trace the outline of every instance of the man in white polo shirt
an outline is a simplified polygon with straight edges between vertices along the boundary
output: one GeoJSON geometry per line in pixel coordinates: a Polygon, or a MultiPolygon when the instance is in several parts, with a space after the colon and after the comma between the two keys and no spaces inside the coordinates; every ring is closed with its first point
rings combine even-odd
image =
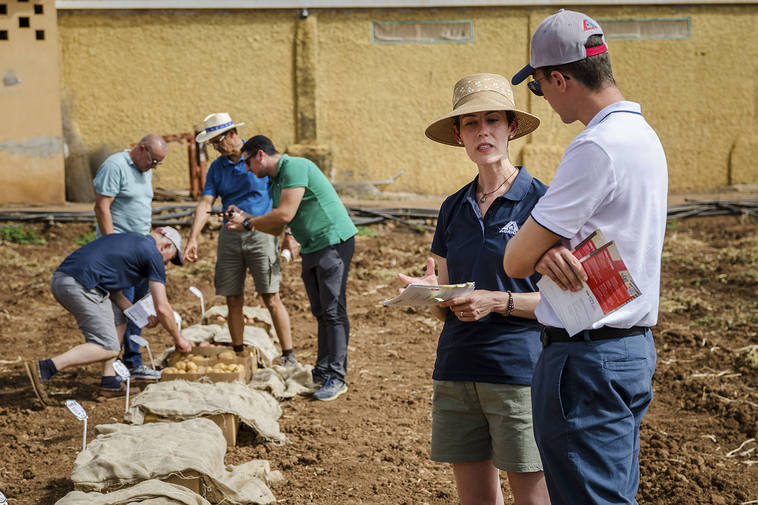
{"type": "Polygon", "coordinates": [[[532,38],[530,64],[514,76],[512,82],[517,85],[530,75],[529,90],[545,98],[566,124],[579,120],[587,127],[568,146],[549,189],[534,208],[528,221],[508,244],[503,261],[508,276],[522,278],[536,271],[550,278],[563,289],[578,291],[588,276],[570,250],[597,229],[615,243],[642,295],[571,337],[545,299],[541,300],[535,312],[544,326],[543,349],[533,377],[532,396],[535,435],[542,459],[552,504],[634,504],[639,481],[639,424],[652,399],[652,378],[657,357],[650,328],[657,323],[661,259],[666,217],[667,167],[664,151],[656,134],[642,116],[639,104],[625,100],[615,83],[602,30],[596,21],[581,13],[562,10],[542,21],[532,38]]]}

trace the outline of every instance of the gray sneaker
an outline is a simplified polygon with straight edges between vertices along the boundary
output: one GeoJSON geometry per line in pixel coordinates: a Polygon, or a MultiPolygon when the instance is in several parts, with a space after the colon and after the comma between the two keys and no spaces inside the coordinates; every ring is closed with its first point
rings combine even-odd
{"type": "Polygon", "coordinates": [[[298,363],[296,356],[294,352],[291,353],[287,355],[283,355],[280,360],[280,365],[284,367],[292,367],[297,365],[298,363]]]}
{"type": "Polygon", "coordinates": [[[348,391],[347,385],[341,380],[333,377],[329,377],[321,388],[312,395],[314,399],[322,401],[332,401],[348,391]]]}
{"type": "Polygon", "coordinates": [[[135,368],[130,370],[130,376],[132,380],[153,380],[158,381],[161,377],[161,372],[157,370],[150,368],[143,364],[135,368]]]}

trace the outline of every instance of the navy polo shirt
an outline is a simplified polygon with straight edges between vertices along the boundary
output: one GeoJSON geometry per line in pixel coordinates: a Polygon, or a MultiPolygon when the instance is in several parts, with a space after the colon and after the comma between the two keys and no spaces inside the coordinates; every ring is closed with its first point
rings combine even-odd
{"type": "MultiPolygon", "coordinates": [[[[526,279],[513,279],[507,276],[503,267],[503,257],[508,240],[513,237],[530,215],[531,210],[547,189],[546,185],[534,178],[522,166],[509,191],[494,200],[483,218],[476,200],[477,178],[444,201],[441,207],[430,252],[446,259],[450,283],[475,282],[475,289],[494,291],[531,292],[538,291],[536,284],[540,277],[538,273],[526,279]]],[[[535,320],[492,313],[475,322],[462,322],[449,312],[439,339],[433,379],[440,380],[470,381],[525,385],[530,385],[535,365],[541,351],[540,334],[541,325],[535,320]]]]}
{"type": "Polygon", "coordinates": [[[251,215],[258,216],[264,215],[271,211],[272,205],[268,187],[269,177],[259,178],[252,173],[247,171],[241,156],[238,162],[234,162],[226,156],[219,156],[211,165],[207,173],[205,185],[202,192],[203,196],[221,197],[223,210],[227,209],[230,205],[234,205],[251,215]]]}
{"type": "Polygon", "coordinates": [[[87,290],[96,288],[104,292],[116,292],[136,285],[145,279],[165,284],[165,267],[162,256],[152,236],[129,233],[116,233],[102,236],[71,253],[61,264],[57,270],[71,276],[87,290]]]}

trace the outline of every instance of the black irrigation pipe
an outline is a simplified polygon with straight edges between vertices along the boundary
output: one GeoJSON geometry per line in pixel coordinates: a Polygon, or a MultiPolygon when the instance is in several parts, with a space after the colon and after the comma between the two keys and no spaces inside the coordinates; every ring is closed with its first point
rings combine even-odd
{"type": "Polygon", "coordinates": [[[371,210],[351,207],[347,209],[352,213],[364,214],[371,216],[389,220],[396,221],[409,227],[418,232],[427,231],[434,231],[435,228],[427,225],[414,222],[397,217],[392,214],[375,210],[371,210]]]}
{"type": "MultiPolygon", "coordinates": [[[[348,207],[354,224],[361,226],[373,224],[388,220],[403,224],[417,231],[434,230],[422,221],[436,219],[439,209],[407,208],[377,208],[367,209],[356,207],[348,207]]],[[[703,217],[725,215],[749,215],[758,218],[758,199],[744,199],[731,201],[722,200],[690,201],[668,207],[667,219],[682,219],[692,217],[703,217]]],[[[94,222],[94,211],[10,210],[12,211],[0,211],[0,221],[19,222],[42,222],[53,223],[94,222]]],[[[196,204],[180,204],[154,208],[152,223],[158,226],[191,226],[196,204]]],[[[214,211],[220,211],[221,207],[215,207],[214,211]]]]}

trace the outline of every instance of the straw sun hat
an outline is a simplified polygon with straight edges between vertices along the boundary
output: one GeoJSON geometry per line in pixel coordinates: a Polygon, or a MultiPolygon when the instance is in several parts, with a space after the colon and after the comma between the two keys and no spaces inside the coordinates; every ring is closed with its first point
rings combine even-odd
{"type": "Polygon", "coordinates": [[[539,126],[540,120],[531,114],[516,109],[512,91],[508,81],[505,77],[495,74],[480,73],[467,76],[459,80],[455,85],[452,102],[454,110],[433,122],[425,131],[426,136],[434,141],[453,146],[460,146],[453,133],[454,119],[459,116],[476,112],[495,111],[513,111],[518,121],[518,127],[512,139],[516,139],[533,131],[539,126]]]}
{"type": "Polygon", "coordinates": [[[244,122],[235,124],[228,113],[215,113],[207,116],[203,121],[202,129],[196,137],[196,142],[202,143],[212,138],[220,135],[236,127],[244,125],[244,122]]]}

